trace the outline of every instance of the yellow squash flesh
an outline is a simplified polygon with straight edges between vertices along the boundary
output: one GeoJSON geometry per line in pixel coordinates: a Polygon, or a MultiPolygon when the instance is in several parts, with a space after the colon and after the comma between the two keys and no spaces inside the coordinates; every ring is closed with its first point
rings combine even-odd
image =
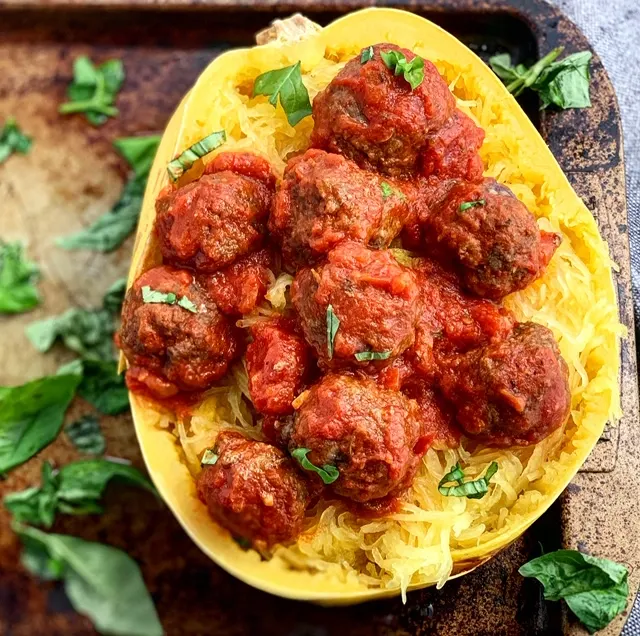
{"type": "MultiPolygon", "coordinates": [[[[606,329],[596,354],[585,365],[599,364],[597,375],[604,387],[596,395],[603,403],[585,414],[567,449],[560,454],[552,481],[535,485],[542,494],[535,508],[521,515],[516,524],[479,545],[453,551],[453,576],[459,576],[474,569],[516,538],[551,505],[573,477],[595,444],[608,418],[617,408],[617,384],[613,387],[611,378],[617,378],[619,358],[617,311],[610,264],[593,218],[574,192],[551,153],[528,118],[492,71],[473,53],[452,36],[427,20],[406,12],[386,9],[368,9],[347,16],[299,41],[289,43],[280,41],[255,48],[229,51],[213,61],[175,112],[164,134],[148,183],[129,278],[129,285],[145,270],[160,262],[152,231],[155,217],[154,203],[158,193],[169,181],[166,169],[168,162],[188,146],[218,128],[215,121],[217,114],[207,112],[207,96],[231,82],[242,84],[247,69],[256,69],[253,75],[303,60],[303,68],[321,60],[327,51],[354,50],[379,42],[391,42],[410,49],[435,53],[440,60],[450,60],[468,76],[491,92],[494,104],[510,116],[531,145],[529,160],[541,174],[557,205],[571,206],[581,230],[572,236],[570,222],[562,225],[566,238],[594,264],[593,276],[606,312],[606,329]]],[[[177,438],[170,432],[157,426],[157,415],[144,400],[132,393],[131,402],[136,431],[148,469],[160,493],[190,536],[211,559],[236,577],[262,590],[288,598],[308,600],[324,604],[347,604],[399,594],[399,588],[372,589],[359,582],[343,582],[319,573],[287,569],[281,561],[263,561],[255,551],[243,551],[225,531],[210,519],[203,504],[197,499],[194,480],[186,464],[177,438]]],[[[313,125],[309,117],[300,126],[313,125]]]]}

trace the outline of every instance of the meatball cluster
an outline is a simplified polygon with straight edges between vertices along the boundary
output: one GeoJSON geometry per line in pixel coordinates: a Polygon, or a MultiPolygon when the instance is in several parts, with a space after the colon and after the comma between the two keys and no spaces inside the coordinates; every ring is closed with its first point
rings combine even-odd
{"type": "Polygon", "coordinates": [[[485,132],[456,107],[456,100],[432,63],[392,44],[376,44],[349,61],[313,102],[314,127],[308,151],[290,159],[279,184],[266,160],[251,153],[220,153],[208,164],[201,177],[181,187],[169,186],[158,195],[155,231],[164,264],[143,273],[126,295],[118,341],[128,360],[127,380],[131,389],[165,401],[183,393],[198,395],[222,379],[235,359],[244,359],[251,405],[265,443],[228,430],[220,434],[198,476],[198,494],[211,516],[229,531],[262,549],[293,540],[303,530],[306,511],[322,494],[376,514],[388,512],[410,485],[428,448],[457,447],[462,435],[495,447],[534,444],[562,426],[570,410],[569,372],[550,330],[535,323],[520,323],[499,303],[506,295],[525,288],[541,275],[559,244],[560,236],[540,231],[533,215],[508,188],[484,177],[480,150],[485,132]],[[277,312],[263,300],[279,274],[292,281],[286,310],[277,312]]]}

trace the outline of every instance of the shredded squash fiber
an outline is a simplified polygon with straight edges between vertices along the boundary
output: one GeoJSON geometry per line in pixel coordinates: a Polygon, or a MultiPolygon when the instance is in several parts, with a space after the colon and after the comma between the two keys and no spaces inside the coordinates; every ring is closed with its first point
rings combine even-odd
{"type": "MultiPolygon", "coordinates": [[[[310,570],[346,584],[400,590],[404,596],[409,585],[444,584],[454,569],[454,563],[490,554],[529,525],[553,500],[570,479],[605,425],[620,416],[618,384],[619,338],[625,334],[619,322],[608,249],[589,210],[575,197],[565,201],[562,185],[543,171],[540,144],[504,104],[505,94],[471,68],[442,58],[421,41],[412,47],[417,54],[433,61],[457,98],[458,106],[487,132],[481,154],[487,175],[510,187],[538,219],[539,227],[561,233],[563,241],[543,277],[526,289],[507,298],[505,303],[521,321],[532,320],[551,328],[570,370],[572,409],[565,427],[533,447],[494,450],[466,441],[457,450],[429,450],[399,513],[376,521],[360,519],[337,502],[324,500],[309,512],[305,530],[294,545],[275,547],[270,559],[289,568],[310,570]],[[437,487],[442,476],[459,460],[470,477],[480,476],[493,460],[500,466],[487,495],[480,500],[440,496],[437,487]]],[[[213,131],[224,129],[229,140],[219,151],[240,150],[256,152],[267,158],[281,177],[288,156],[307,149],[313,122],[309,116],[292,129],[279,105],[275,108],[263,97],[250,97],[253,80],[262,72],[297,61],[272,52],[268,55],[248,54],[244,66],[215,81],[215,88],[207,89],[207,82],[215,79],[204,74],[186,103],[178,152],[213,131]]],[[[259,440],[261,427],[249,408],[246,371],[240,362],[221,385],[211,390],[189,419],[158,411],[155,425],[171,429],[181,443],[184,459],[194,476],[198,473],[201,453],[213,444],[220,429],[239,429],[259,440]]],[[[312,100],[359,50],[356,45],[339,48],[310,46],[295,50],[302,63],[303,79],[312,100]]],[[[274,281],[260,312],[241,321],[243,328],[286,308],[291,277],[284,274],[274,281]]]]}

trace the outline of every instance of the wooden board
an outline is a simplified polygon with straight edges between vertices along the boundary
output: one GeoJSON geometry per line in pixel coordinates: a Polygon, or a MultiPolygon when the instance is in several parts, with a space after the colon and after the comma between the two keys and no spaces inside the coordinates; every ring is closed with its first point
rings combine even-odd
{"type": "MultiPolygon", "coordinates": [[[[119,136],[160,132],[176,104],[212,57],[229,46],[250,45],[253,33],[277,18],[299,9],[321,23],[364,4],[361,0],[235,3],[231,12],[229,0],[5,0],[0,3],[0,122],[12,114],[35,140],[32,152],[0,165],[0,238],[26,240],[29,253],[42,266],[44,305],[28,315],[0,319],[0,384],[15,384],[54,371],[68,356],[62,349],[43,356],[32,349],[23,332],[25,324],[75,305],[95,307],[109,284],[127,271],[132,241],[113,253],[66,252],[55,246],[55,238],[89,224],[118,198],[126,168],[110,145],[119,136]],[[72,59],[85,52],[98,62],[114,56],[123,59],[128,78],[118,103],[122,115],[96,130],[80,116],[62,118],[56,114],[71,76],[72,59]]],[[[246,587],[213,565],[189,540],[163,504],[147,494],[116,488],[109,490],[105,516],[59,519],[54,529],[121,547],[139,561],[168,635],[291,636],[440,634],[447,635],[582,633],[557,604],[543,603],[539,585],[517,575],[517,567],[540,552],[539,541],[547,551],[565,544],[622,561],[631,566],[633,590],[638,587],[640,514],[638,492],[640,469],[637,387],[620,119],[613,90],[599,59],[593,59],[592,109],[539,115],[534,99],[525,104],[576,188],[594,214],[620,268],[616,278],[622,321],[630,328],[623,346],[622,396],[625,416],[618,426],[609,430],[562,499],[522,538],[478,571],[439,590],[413,592],[404,607],[399,599],[333,610],[279,599],[246,587]]],[[[569,52],[590,47],[573,23],[541,0],[508,0],[484,4],[467,0],[436,0],[422,4],[401,2],[447,28],[483,55],[507,49],[519,60],[531,59],[562,43],[569,52]]],[[[58,584],[42,584],[25,573],[19,563],[19,547],[2,508],[0,512],[0,633],[8,636],[94,634],[90,622],[74,613],[58,584]]],[[[0,495],[38,483],[41,459],[63,464],[77,457],[64,434],[57,442],[0,484],[0,495]]],[[[129,416],[103,418],[109,455],[124,457],[143,468],[129,416]]],[[[92,409],[78,398],[68,416],[68,421],[92,409]]],[[[603,633],[618,634],[625,619],[622,615],[603,633]]]]}

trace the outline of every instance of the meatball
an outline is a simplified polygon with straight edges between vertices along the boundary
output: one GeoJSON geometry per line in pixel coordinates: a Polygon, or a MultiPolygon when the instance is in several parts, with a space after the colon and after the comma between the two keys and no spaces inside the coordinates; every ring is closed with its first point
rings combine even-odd
{"type": "Polygon", "coordinates": [[[269,220],[269,230],[280,238],[285,262],[295,265],[303,265],[325,254],[343,240],[352,240],[378,248],[387,247],[400,232],[408,211],[406,197],[399,188],[376,175],[359,169],[356,164],[341,156],[317,150],[309,150],[303,156],[295,158],[288,163],[282,183],[277,193],[273,210],[269,220]]]}
{"type": "Polygon", "coordinates": [[[160,266],[146,272],[139,277],[128,292],[123,305],[122,324],[117,340],[130,365],[128,376],[158,398],[170,397],[180,391],[194,391],[206,389],[226,373],[229,363],[240,351],[240,340],[234,327],[217,309],[215,304],[208,294],[194,279],[193,273],[167,266],[160,266]],[[146,293],[159,292],[155,299],[143,300],[143,289],[146,293]],[[168,294],[172,304],[165,302],[168,294]]]}
{"type": "Polygon", "coordinates": [[[526,287],[541,275],[560,242],[559,235],[540,231],[534,217],[509,189],[499,184],[494,179],[486,179],[480,184],[458,182],[451,188],[446,196],[423,220],[422,230],[424,245],[433,255],[444,262],[450,262],[458,272],[464,285],[476,295],[496,300],[526,287]]]}
{"type": "Polygon", "coordinates": [[[302,269],[296,276],[292,285],[292,301],[299,316],[305,339],[313,346],[323,367],[366,364],[367,360],[360,362],[354,356],[368,352],[383,354],[382,364],[389,362],[413,343],[419,311],[419,291],[414,273],[397,262],[389,251],[375,251],[351,242],[345,242],[329,253],[327,264],[317,269],[302,269]],[[328,336],[330,322],[335,333],[333,343],[328,336]]]}
{"type": "Polygon", "coordinates": [[[503,447],[534,444],[545,438],[564,423],[569,413],[571,397],[568,381],[568,370],[551,332],[546,327],[533,323],[523,323],[516,326],[510,337],[459,357],[443,370],[440,385],[444,395],[454,405],[457,420],[465,433],[492,446],[503,447]]]}
{"type": "Polygon", "coordinates": [[[422,174],[427,177],[433,175],[441,179],[450,178],[459,178],[474,182],[482,181],[483,164],[478,151],[484,141],[485,131],[476,125],[467,115],[456,109],[451,117],[443,127],[429,137],[427,147],[422,155],[422,174]]]}
{"type": "Polygon", "coordinates": [[[246,153],[237,155],[226,153],[216,158],[207,168],[201,178],[178,189],[170,185],[161,192],[156,202],[156,231],[164,262],[172,265],[192,267],[202,272],[212,272],[230,264],[238,258],[259,248],[263,242],[274,190],[274,178],[266,161],[259,157],[246,153]]]}
{"type": "Polygon", "coordinates": [[[211,516],[234,535],[252,541],[256,547],[263,548],[295,539],[302,529],[305,511],[310,498],[305,478],[299,472],[291,459],[275,446],[248,439],[235,432],[222,432],[217,439],[214,451],[219,457],[214,465],[205,465],[197,480],[198,497],[205,503],[211,516]]]}
{"type": "Polygon", "coordinates": [[[290,321],[278,319],[255,324],[251,329],[253,340],[247,347],[246,358],[250,394],[254,406],[260,413],[275,415],[293,413],[292,403],[299,392],[310,361],[308,348],[303,338],[296,334],[290,321]]]}
{"type": "Polygon", "coordinates": [[[251,313],[263,299],[266,292],[273,279],[274,256],[268,249],[263,249],[240,259],[223,269],[208,276],[203,276],[203,281],[211,297],[222,312],[231,316],[245,315],[251,313]]]}
{"type": "Polygon", "coordinates": [[[345,375],[330,374],[323,377],[321,381],[310,389],[297,412],[288,443],[291,452],[298,448],[311,449],[306,458],[317,467],[329,465],[338,468],[339,476],[329,487],[337,494],[359,502],[364,502],[398,492],[410,484],[426,446],[422,438],[416,403],[400,393],[382,388],[369,378],[358,378],[345,375]]]}
{"type": "Polygon", "coordinates": [[[373,47],[373,57],[363,65],[360,54],[346,65],[323,91],[316,96],[313,103],[314,130],[311,140],[312,146],[343,154],[364,168],[378,171],[391,176],[409,176],[417,170],[420,154],[427,145],[429,135],[439,129],[449,119],[455,108],[455,100],[436,68],[430,61],[424,60],[424,79],[414,90],[405,78],[387,67],[380,52],[398,51],[410,62],[415,56],[412,52],[392,44],[379,44],[373,47]]]}

